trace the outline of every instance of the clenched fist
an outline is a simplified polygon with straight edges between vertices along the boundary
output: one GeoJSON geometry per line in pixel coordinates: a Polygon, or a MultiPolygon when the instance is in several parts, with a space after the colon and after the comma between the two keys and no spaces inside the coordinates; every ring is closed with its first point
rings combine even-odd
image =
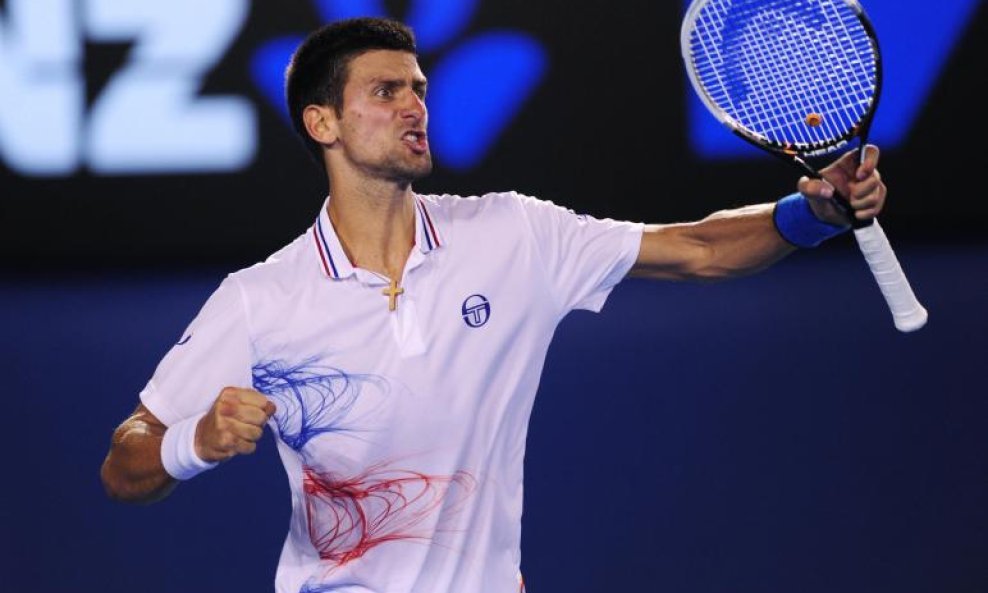
{"type": "Polygon", "coordinates": [[[239,454],[249,454],[255,451],[257,442],[262,435],[264,426],[276,410],[276,405],[256,390],[230,387],[225,387],[208,412],[199,422],[196,430],[195,447],[196,454],[203,460],[209,462],[223,461],[239,454]]]}

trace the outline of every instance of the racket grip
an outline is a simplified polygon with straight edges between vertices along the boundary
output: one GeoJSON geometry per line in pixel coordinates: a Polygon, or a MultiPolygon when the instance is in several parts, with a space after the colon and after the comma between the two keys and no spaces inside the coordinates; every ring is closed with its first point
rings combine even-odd
{"type": "Polygon", "coordinates": [[[925,325],[928,318],[927,310],[917,300],[884,232],[875,218],[873,224],[854,230],[854,235],[867,262],[891,311],[896,328],[900,331],[907,332],[918,330],[925,325]]]}

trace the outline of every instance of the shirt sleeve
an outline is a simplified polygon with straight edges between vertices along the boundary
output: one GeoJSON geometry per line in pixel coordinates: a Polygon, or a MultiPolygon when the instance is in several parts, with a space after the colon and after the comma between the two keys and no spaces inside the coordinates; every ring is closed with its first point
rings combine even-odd
{"type": "Polygon", "coordinates": [[[518,195],[524,214],[533,234],[535,245],[544,265],[555,297],[564,313],[576,308],[599,312],[614,286],[625,277],[638,257],[644,225],[640,223],[601,219],[579,214],[549,202],[525,196],[518,195]]]}
{"type": "Polygon", "coordinates": [[[208,410],[225,386],[251,387],[249,335],[243,301],[235,280],[228,276],[210,297],[182,336],[161,361],[149,382],[140,394],[141,402],[166,426],[208,410]]]}

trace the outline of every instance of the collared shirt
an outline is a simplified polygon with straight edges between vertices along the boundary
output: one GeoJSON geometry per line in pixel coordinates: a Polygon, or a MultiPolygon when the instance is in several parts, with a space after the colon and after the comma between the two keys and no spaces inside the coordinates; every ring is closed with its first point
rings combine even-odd
{"type": "Polygon", "coordinates": [[[638,255],[643,225],[582,216],[552,204],[510,192],[479,197],[415,196],[416,237],[401,279],[396,311],[389,310],[389,280],[348,261],[328,216],[328,199],[311,229],[264,262],[226,277],[189,327],[182,342],[168,353],[141,395],[143,403],[167,425],[209,409],[223,386],[252,386],[275,402],[278,409],[271,422],[292,491],[293,515],[275,579],[278,593],[328,590],[357,593],[513,593],[519,591],[523,459],[528,422],[548,346],[557,324],[575,308],[599,311],[613,287],[626,275],[638,255]]]}

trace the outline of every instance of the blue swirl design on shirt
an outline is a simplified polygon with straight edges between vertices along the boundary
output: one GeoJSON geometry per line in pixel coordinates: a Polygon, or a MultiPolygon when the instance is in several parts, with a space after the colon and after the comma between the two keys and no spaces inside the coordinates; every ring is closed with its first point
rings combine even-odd
{"type": "Polygon", "coordinates": [[[326,593],[335,590],[341,589],[344,587],[349,587],[349,585],[328,584],[312,583],[305,583],[298,593],[326,593]]]}
{"type": "Polygon", "coordinates": [[[384,389],[387,382],[381,377],[365,374],[350,374],[340,369],[316,364],[317,359],[311,358],[295,365],[282,360],[260,361],[252,367],[253,388],[272,399],[278,405],[274,417],[281,440],[297,452],[304,454],[303,449],[312,439],[320,435],[330,433],[354,434],[360,431],[348,423],[347,418],[368,383],[384,389]]]}

